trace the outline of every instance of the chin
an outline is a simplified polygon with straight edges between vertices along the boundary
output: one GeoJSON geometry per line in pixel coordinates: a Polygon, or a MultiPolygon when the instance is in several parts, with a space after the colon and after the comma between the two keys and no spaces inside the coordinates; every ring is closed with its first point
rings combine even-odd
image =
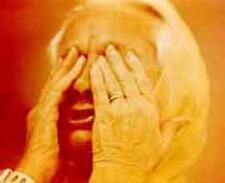
{"type": "Polygon", "coordinates": [[[62,158],[67,160],[79,162],[83,161],[87,161],[87,159],[90,159],[91,161],[92,153],[92,132],[91,130],[83,129],[76,129],[78,130],[69,131],[71,132],[66,131],[59,133],[61,134],[59,138],[60,146],[60,154],[62,158]]]}
{"type": "Polygon", "coordinates": [[[90,145],[91,144],[92,136],[92,132],[91,130],[79,129],[80,130],[75,130],[70,133],[69,138],[69,143],[72,149],[79,149],[90,145]]]}
{"type": "MultiPolygon", "coordinates": [[[[68,130],[68,131],[64,129],[59,131],[60,155],[60,160],[63,166],[63,169],[59,169],[59,172],[64,172],[64,174],[75,180],[78,180],[77,176],[78,177],[87,180],[90,178],[92,170],[92,131],[90,130],[84,129],[68,130]]],[[[85,181],[83,182],[87,182],[89,181],[85,181]]]]}

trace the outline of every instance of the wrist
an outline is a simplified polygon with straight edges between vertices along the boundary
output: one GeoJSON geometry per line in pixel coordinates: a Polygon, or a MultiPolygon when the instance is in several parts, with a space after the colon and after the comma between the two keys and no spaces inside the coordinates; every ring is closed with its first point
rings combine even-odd
{"type": "Polygon", "coordinates": [[[147,183],[168,183],[169,181],[165,178],[161,176],[157,175],[150,175],[148,180],[147,183]]]}
{"type": "Polygon", "coordinates": [[[3,182],[5,183],[9,183],[13,182],[18,183],[35,183],[35,182],[31,177],[26,174],[25,174],[22,172],[15,170],[10,169],[6,169],[0,172],[0,182],[3,183],[3,182]]]}
{"type": "Polygon", "coordinates": [[[91,178],[91,183],[97,183],[106,182],[104,183],[111,182],[121,182],[140,183],[146,183],[148,179],[148,174],[142,170],[139,169],[139,168],[126,165],[117,164],[103,163],[105,164],[100,164],[94,165],[93,170],[93,172],[91,178]]]}
{"type": "Polygon", "coordinates": [[[45,182],[49,181],[56,171],[57,164],[56,162],[52,162],[50,159],[48,160],[39,156],[40,155],[35,155],[31,157],[24,157],[20,162],[16,169],[19,171],[24,173],[32,178],[37,182],[45,182]]]}
{"type": "Polygon", "coordinates": [[[22,159],[20,163],[19,164],[16,169],[19,171],[20,171],[31,177],[37,182],[43,182],[41,181],[45,178],[44,177],[42,170],[41,170],[42,168],[38,165],[39,163],[35,160],[32,161],[27,159],[22,159]]]}

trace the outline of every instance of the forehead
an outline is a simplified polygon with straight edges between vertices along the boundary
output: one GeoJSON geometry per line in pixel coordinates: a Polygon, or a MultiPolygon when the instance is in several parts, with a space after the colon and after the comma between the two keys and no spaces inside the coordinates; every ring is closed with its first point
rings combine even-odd
{"type": "Polygon", "coordinates": [[[157,22],[155,17],[150,15],[145,12],[138,9],[133,6],[128,5],[118,6],[114,4],[113,6],[107,5],[96,5],[88,6],[78,11],[73,12],[71,20],[66,31],[63,39],[60,45],[60,52],[64,52],[66,50],[70,47],[75,45],[83,52],[88,52],[89,43],[91,38],[93,37],[97,40],[96,45],[97,49],[101,50],[107,43],[112,42],[132,48],[138,48],[147,49],[147,47],[152,47],[151,43],[154,36],[153,35],[154,33],[153,28],[157,22]]]}

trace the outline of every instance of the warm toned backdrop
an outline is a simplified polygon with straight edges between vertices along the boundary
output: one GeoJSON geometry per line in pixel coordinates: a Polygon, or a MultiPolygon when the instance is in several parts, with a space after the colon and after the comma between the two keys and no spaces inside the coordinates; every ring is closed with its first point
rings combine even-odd
{"type": "MultiPolygon", "coordinates": [[[[22,151],[24,140],[24,127],[26,113],[36,100],[40,89],[46,78],[46,59],[44,54],[48,41],[55,32],[60,23],[64,18],[65,13],[70,10],[73,4],[73,0],[47,0],[43,1],[37,0],[0,0],[0,100],[0,168],[8,166],[13,166],[17,161],[22,151]]],[[[197,164],[190,169],[189,183],[225,183],[225,120],[225,83],[224,79],[225,69],[225,63],[224,59],[225,55],[225,1],[221,0],[173,0],[178,9],[192,29],[199,43],[206,61],[211,80],[212,92],[211,91],[212,98],[211,109],[209,117],[209,139],[204,153],[197,164]]]]}

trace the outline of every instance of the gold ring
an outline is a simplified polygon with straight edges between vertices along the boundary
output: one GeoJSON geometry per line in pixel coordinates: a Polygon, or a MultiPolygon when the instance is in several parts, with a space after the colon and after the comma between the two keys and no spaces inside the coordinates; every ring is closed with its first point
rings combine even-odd
{"type": "Polygon", "coordinates": [[[123,97],[123,94],[120,92],[113,94],[110,98],[110,102],[113,102],[115,100],[123,97]]]}

